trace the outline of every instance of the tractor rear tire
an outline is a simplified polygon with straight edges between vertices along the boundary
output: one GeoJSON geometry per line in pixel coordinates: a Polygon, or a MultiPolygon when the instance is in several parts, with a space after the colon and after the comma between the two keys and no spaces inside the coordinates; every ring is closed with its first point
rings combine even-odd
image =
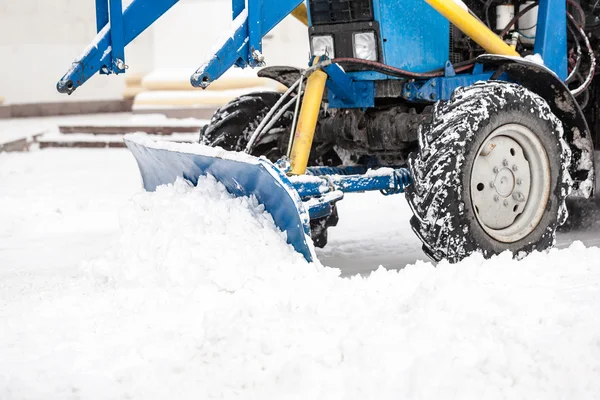
{"type": "Polygon", "coordinates": [[[481,252],[486,259],[509,249],[517,258],[533,251],[547,249],[554,244],[556,228],[566,222],[567,212],[565,200],[569,193],[571,180],[568,170],[570,163],[570,150],[563,137],[562,124],[552,113],[547,103],[539,96],[518,85],[504,82],[491,81],[457,89],[449,101],[437,103],[434,108],[432,122],[422,126],[419,138],[419,150],[409,156],[409,163],[413,176],[413,184],[407,188],[406,197],[414,213],[410,225],[423,243],[423,251],[436,261],[445,259],[452,263],[457,262],[475,252],[481,252]]]}
{"type": "MultiPolygon", "coordinates": [[[[251,136],[260,123],[283,94],[275,92],[258,92],[242,96],[219,108],[213,115],[209,124],[202,128],[199,142],[212,147],[220,147],[230,151],[244,151],[251,136]]],[[[274,163],[285,155],[287,148],[293,117],[293,109],[284,114],[252,149],[251,155],[257,156],[264,156],[274,163]]],[[[316,247],[324,247],[327,242],[327,228],[337,225],[338,221],[337,209],[334,203],[331,215],[311,221],[311,232],[313,241],[316,247]]],[[[319,156],[313,151],[309,160],[309,165],[336,166],[342,163],[333,150],[331,150],[319,156]]],[[[313,145],[313,150],[317,147],[318,142],[313,145]]]]}

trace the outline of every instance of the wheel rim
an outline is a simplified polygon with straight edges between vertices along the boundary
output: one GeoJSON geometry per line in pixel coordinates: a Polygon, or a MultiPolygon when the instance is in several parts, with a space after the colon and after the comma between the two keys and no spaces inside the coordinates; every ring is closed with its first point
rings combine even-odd
{"type": "Polygon", "coordinates": [[[551,180],[549,160],[542,142],[529,128],[519,124],[508,124],[497,129],[489,135],[478,150],[471,173],[471,199],[474,212],[480,225],[489,236],[496,240],[506,243],[513,243],[522,239],[531,233],[538,225],[544,213],[550,193],[551,180]]]}

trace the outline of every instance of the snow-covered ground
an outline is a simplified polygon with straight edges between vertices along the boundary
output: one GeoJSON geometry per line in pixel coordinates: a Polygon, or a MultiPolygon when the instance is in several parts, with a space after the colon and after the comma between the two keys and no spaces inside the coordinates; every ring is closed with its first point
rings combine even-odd
{"type": "MultiPolygon", "coordinates": [[[[600,396],[600,249],[570,242],[579,232],[558,236],[562,248],[514,262],[507,253],[486,262],[476,255],[456,265],[441,263],[435,267],[427,261],[407,224],[410,214],[402,196],[350,195],[340,203],[340,226],[331,230],[329,247],[318,252],[322,264],[308,264],[285,244],[269,217],[248,200],[231,198],[216,182],[205,178],[197,189],[181,183],[154,193],[142,193],[136,163],[126,150],[45,150],[22,154],[0,154],[0,399],[192,399],[225,398],[262,399],[387,399],[494,398],[595,399],[600,396]]],[[[581,232],[587,245],[598,244],[598,230],[581,232]]]]}

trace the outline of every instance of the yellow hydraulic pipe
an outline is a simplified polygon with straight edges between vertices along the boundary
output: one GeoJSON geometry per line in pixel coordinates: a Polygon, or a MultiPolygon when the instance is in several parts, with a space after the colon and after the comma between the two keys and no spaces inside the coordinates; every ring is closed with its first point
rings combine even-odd
{"type": "MultiPolygon", "coordinates": [[[[308,78],[296,129],[295,133],[290,157],[291,161],[290,174],[295,175],[300,175],[305,174],[311,149],[324,91],[327,78],[327,74],[320,69],[316,69],[308,78]]],[[[317,58],[314,62],[318,62],[317,58]]]]}
{"type": "Polygon", "coordinates": [[[452,0],[424,0],[446,18],[453,24],[482,47],[489,53],[494,54],[512,56],[519,56],[518,52],[503,41],[503,40],[480,21],[465,10],[452,0]]]}
{"type": "Polygon", "coordinates": [[[306,4],[302,3],[295,9],[291,13],[294,17],[305,25],[308,26],[308,14],[306,4]]]}

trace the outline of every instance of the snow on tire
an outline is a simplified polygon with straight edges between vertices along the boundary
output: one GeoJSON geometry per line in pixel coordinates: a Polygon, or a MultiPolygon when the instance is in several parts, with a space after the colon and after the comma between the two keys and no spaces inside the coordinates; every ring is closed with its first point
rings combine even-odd
{"type": "Polygon", "coordinates": [[[406,190],[406,197],[414,215],[411,220],[411,227],[423,242],[423,250],[436,261],[444,259],[454,263],[477,251],[488,257],[510,249],[516,256],[553,246],[557,227],[564,223],[567,217],[565,200],[570,191],[571,179],[568,172],[571,156],[569,148],[563,137],[562,124],[552,113],[547,103],[539,96],[518,85],[504,82],[491,81],[457,89],[449,101],[437,103],[434,107],[432,122],[421,127],[418,151],[410,155],[408,162],[415,182],[406,190]]]}

